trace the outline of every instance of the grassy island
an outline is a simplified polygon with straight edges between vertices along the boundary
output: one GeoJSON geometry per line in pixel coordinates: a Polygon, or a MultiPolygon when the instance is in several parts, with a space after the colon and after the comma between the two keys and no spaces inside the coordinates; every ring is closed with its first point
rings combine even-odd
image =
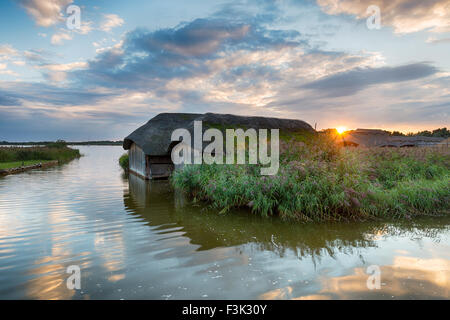
{"type": "Polygon", "coordinates": [[[19,167],[30,166],[41,163],[46,163],[52,161],[58,161],[58,163],[64,163],[79,157],[81,156],[79,150],[70,148],[62,141],[58,141],[42,147],[37,146],[35,147],[0,147],[0,170],[5,170],[19,167]]]}
{"type": "Polygon", "coordinates": [[[189,194],[195,201],[202,200],[209,202],[212,206],[224,212],[231,208],[248,207],[255,213],[265,216],[278,214],[281,218],[308,221],[323,221],[362,220],[381,217],[408,218],[418,215],[448,214],[450,201],[450,155],[449,148],[367,148],[339,147],[330,135],[317,134],[307,139],[284,137],[280,143],[280,166],[277,176],[260,176],[259,165],[188,165],[172,174],[171,181],[173,186],[189,194]]]}

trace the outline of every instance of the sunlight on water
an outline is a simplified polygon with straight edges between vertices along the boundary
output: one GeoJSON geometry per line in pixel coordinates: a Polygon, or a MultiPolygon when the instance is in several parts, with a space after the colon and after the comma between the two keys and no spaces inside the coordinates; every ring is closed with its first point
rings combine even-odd
{"type": "Polygon", "coordinates": [[[450,219],[445,217],[398,223],[302,224],[284,223],[276,219],[264,219],[245,212],[236,212],[220,215],[201,206],[193,206],[181,195],[173,192],[166,181],[146,182],[134,176],[124,177],[117,162],[123,151],[121,147],[79,147],[84,157],[62,166],[0,178],[0,299],[265,299],[385,299],[450,298],[450,219]],[[68,290],[66,268],[77,264],[81,271],[81,290],[68,290]],[[369,290],[366,283],[369,276],[366,272],[369,265],[379,265],[381,272],[381,289],[369,290]]]}

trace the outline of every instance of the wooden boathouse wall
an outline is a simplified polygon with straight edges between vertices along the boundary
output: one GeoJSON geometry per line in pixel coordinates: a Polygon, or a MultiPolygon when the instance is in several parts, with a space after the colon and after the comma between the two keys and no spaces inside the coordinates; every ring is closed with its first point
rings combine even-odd
{"type": "Polygon", "coordinates": [[[130,172],[142,178],[149,179],[161,179],[168,178],[174,169],[174,166],[171,160],[171,156],[152,156],[146,155],[142,149],[134,143],[130,146],[129,155],[129,166],[130,172]]]}
{"type": "Polygon", "coordinates": [[[139,147],[134,143],[130,146],[129,153],[129,166],[130,172],[138,175],[144,178],[149,178],[149,177],[146,171],[146,158],[145,154],[141,148],[139,147]]]}

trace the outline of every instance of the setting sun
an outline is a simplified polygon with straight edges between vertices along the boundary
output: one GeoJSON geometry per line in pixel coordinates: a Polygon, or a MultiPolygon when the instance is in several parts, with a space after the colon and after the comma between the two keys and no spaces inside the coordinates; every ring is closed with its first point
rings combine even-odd
{"type": "Polygon", "coordinates": [[[341,134],[345,132],[346,131],[346,127],[342,126],[338,127],[336,129],[339,134],[341,134]]]}

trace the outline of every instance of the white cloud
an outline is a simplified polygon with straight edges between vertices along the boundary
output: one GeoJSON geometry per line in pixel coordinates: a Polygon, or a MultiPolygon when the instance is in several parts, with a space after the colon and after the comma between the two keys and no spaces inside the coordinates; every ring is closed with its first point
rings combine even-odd
{"type": "Polygon", "coordinates": [[[63,21],[64,18],[63,9],[67,6],[73,2],[73,0],[17,0],[25,9],[29,15],[33,17],[37,25],[45,27],[51,26],[59,22],[63,21]]]}
{"type": "Polygon", "coordinates": [[[77,69],[83,69],[88,67],[88,63],[86,62],[72,62],[74,63],[60,64],[49,64],[41,65],[37,68],[44,69],[46,69],[50,71],[60,72],[69,71],[77,69]]]}
{"type": "Polygon", "coordinates": [[[117,15],[115,14],[105,14],[104,16],[104,20],[101,25],[100,28],[102,30],[108,32],[112,30],[113,28],[121,26],[124,24],[124,20],[117,15]]]}
{"type": "Polygon", "coordinates": [[[70,31],[62,28],[56,33],[51,37],[51,44],[56,45],[62,45],[64,41],[68,40],[72,40],[74,33],[85,35],[92,31],[93,30],[92,26],[92,22],[88,22],[86,23],[82,23],[82,24],[79,29],[74,29],[70,31]]]}
{"type": "Polygon", "coordinates": [[[54,34],[51,39],[51,43],[54,45],[62,45],[64,40],[71,40],[72,38],[73,37],[69,34],[64,32],[59,32],[55,34],[54,34]]]}
{"type": "Polygon", "coordinates": [[[0,70],[0,74],[5,75],[18,76],[20,75],[15,72],[11,70],[0,70]]]}
{"type": "Polygon", "coordinates": [[[440,39],[433,37],[429,37],[426,41],[426,43],[436,44],[441,43],[450,43],[450,38],[438,38],[440,39]]]}
{"type": "Polygon", "coordinates": [[[19,60],[17,61],[13,61],[13,64],[19,66],[24,66],[26,64],[25,61],[19,60]]]}
{"type": "Polygon", "coordinates": [[[47,34],[45,33],[38,33],[38,37],[39,36],[44,38],[47,37],[47,34]]]}
{"type": "Polygon", "coordinates": [[[92,26],[92,22],[88,21],[90,22],[82,22],[80,28],[78,29],[74,29],[74,31],[80,34],[85,35],[89,33],[93,30],[92,26]]]}
{"type": "Polygon", "coordinates": [[[123,40],[117,43],[112,46],[98,48],[101,45],[95,42],[92,44],[99,49],[96,49],[96,53],[99,54],[109,51],[112,53],[119,54],[123,53],[122,47],[124,42],[123,41],[123,40]]]}
{"type": "Polygon", "coordinates": [[[28,60],[37,63],[35,62],[41,63],[45,62],[47,60],[45,56],[47,54],[42,50],[31,50],[29,51],[27,50],[23,52],[23,56],[28,60]]]}
{"type": "Polygon", "coordinates": [[[13,71],[8,69],[8,65],[5,63],[0,63],[0,73],[1,75],[5,75],[18,76],[18,74],[17,73],[13,71]]]}
{"type": "Polygon", "coordinates": [[[343,14],[350,14],[355,16],[359,19],[364,19],[371,15],[366,13],[367,8],[371,5],[376,5],[380,7],[382,25],[388,25],[393,27],[395,33],[411,33],[425,30],[432,32],[450,32],[450,0],[429,0],[425,1],[421,0],[317,0],[318,5],[328,14],[336,15],[343,14]]]}
{"type": "Polygon", "coordinates": [[[50,82],[55,83],[59,83],[63,82],[67,80],[67,72],[69,72],[78,69],[84,69],[88,67],[88,63],[83,61],[75,62],[63,64],[45,64],[34,67],[43,71],[44,78],[47,78],[50,82]]]}
{"type": "Polygon", "coordinates": [[[18,54],[17,50],[12,47],[12,46],[8,44],[3,44],[5,45],[0,45],[0,60],[8,60],[13,56],[19,55],[18,54]]]}
{"type": "Polygon", "coordinates": [[[67,73],[65,72],[51,72],[47,74],[46,75],[47,79],[51,82],[57,84],[55,83],[60,83],[66,81],[67,77],[67,73]]]}

